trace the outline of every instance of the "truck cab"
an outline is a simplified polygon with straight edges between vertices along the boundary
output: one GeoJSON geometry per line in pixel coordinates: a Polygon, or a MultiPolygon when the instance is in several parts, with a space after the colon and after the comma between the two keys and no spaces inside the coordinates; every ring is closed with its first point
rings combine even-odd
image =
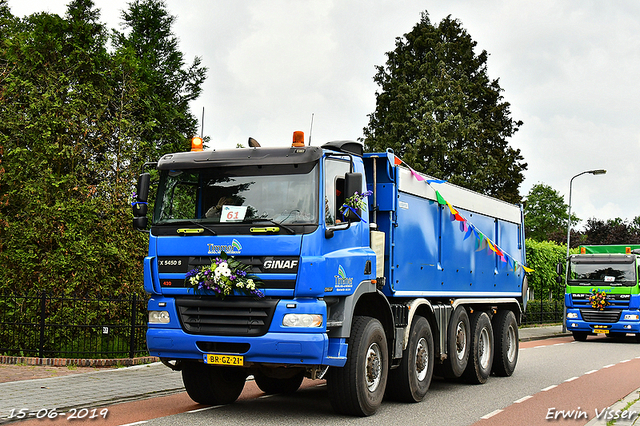
{"type": "Polygon", "coordinates": [[[640,342],[640,295],[638,279],[640,249],[634,246],[608,245],[606,246],[580,246],[580,254],[571,255],[567,261],[565,302],[566,310],[566,327],[573,335],[575,340],[584,341],[589,335],[602,334],[612,337],[625,335],[629,333],[635,334],[636,341],[640,342]]]}

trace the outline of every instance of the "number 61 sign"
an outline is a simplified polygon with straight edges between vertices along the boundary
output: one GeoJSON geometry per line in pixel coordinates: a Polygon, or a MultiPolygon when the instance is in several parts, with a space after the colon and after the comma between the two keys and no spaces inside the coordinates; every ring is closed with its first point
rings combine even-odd
{"type": "Polygon", "coordinates": [[[223,205],[220,220],[220,222],[240,222],[244,220],[247,210],[247,206],[237,206],[223,205]]]}

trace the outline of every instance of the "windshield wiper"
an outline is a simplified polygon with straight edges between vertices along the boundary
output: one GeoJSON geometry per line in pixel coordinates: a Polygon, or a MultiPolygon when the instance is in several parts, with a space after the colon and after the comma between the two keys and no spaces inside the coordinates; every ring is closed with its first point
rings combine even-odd
{"type": "Polygon", "coordinates": [[[197,222],[193,220],[186,219],[184,220],[180,220],[175,222],[167,223],[163,223],[166,225],[174,225],[183,223],[187,223],[195,225],[202,229],[207,230],[213,234],[213,235],[217,235],[217,232],[213,229],[199,222],[197,222]]]}
{"type": "Polygon", "coordinates": [[[249,222],[252,223],[263,221],[266,221],[273,224],[283,228],[288,231],[292,234],[296,233],[293,229],[274,220],[273,219],[260,217],[261,218],[250,219],[249,222]]]}

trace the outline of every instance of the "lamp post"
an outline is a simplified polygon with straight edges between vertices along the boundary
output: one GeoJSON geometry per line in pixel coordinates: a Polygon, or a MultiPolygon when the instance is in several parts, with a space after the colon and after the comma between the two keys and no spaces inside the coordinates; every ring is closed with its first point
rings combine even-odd
{"type": "MultiPolygon", "coordinates": [[[[596,170],[584,171],[572,177],[570,181],[570,186],[568,206],[568,214],[567,247],[567,266],[566,273],[568,273],[568,269],[569,267],[568,262],[570,254],[570,240],[571,218],[571,205],[572,187],[572,183],[575,178],[585,174],[599,175],[607,173],[605,169],[598,169],[596,170]]],[[[566,332],[566,303],[564,303],[562,326],[562,332],[566,332]]]]}

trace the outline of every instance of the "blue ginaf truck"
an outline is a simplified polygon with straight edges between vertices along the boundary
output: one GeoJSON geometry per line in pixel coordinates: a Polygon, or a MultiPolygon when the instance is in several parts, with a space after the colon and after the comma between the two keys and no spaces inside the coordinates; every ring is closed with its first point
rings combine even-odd
{"type": "Polygon", "coordinates": [[[292,147],[194,151],[168,154],[152,165],[159,176],[150,227],[146,215],[151,173],[141,173],[134,205],[134,228],[149,231],[149,254],[144,260],[144,288],[150,295],[147,340],[149,352],[171,368],[181,371],[186,391],[195,402],[211,405],[233,403],[241,393],[248,376],[267,394],[296,392],[304,378],[326,379],[331,406],[338,413],[360,416],[373,415],[384,398],[417,403],[425,397],[433,375],[483,384],[490,375],[511,376],[518,358],[518,328],[527,291],[522,208],[421,174],[404,165],[392,151],[364,154],[362,145],[352,141],[329,142],[322,146],[305,146],[301,132],[295,132],[292,147]]]}

